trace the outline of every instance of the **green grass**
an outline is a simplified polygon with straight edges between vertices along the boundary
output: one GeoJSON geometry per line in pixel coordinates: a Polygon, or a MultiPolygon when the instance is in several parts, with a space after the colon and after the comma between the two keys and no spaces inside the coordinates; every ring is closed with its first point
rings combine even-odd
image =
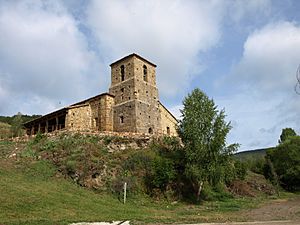
{"type": "Polygon", "coordinates": [[[120,202],[116,196],[105,193],[98,193],[81,187],[77,185],[70,180],[55,176],[55,169],[52,165],[45,161],[33,161],[30,159],[24,159],[20,161],[5,160],[1,158],[0,163],[0,222],[7,225],[14,224],[67,224],[72,222],[89,221],[98,221],[129,220],[136,224],[182,222],[226,221],[231,215],[230,213],[247,207],[252,204],[250,199],[246,200],[230,199],[222,202],[206,203],[199,205],[191,205],[184,203],[180,203],[172,204],[166,201],[155,202],[146,196],[130,196],[127,203],[125,205],[120,202]]]}
{"type": "MultiPolygon", "coordinates": [[[[65,178],[62,174],[57,171],[60,167],[56,167],[48,161],[42,160],[34,150],[36,146],[31,141],[29,144],[23,143],[16,143],[5,141],[0,141],[0,224],[10,225],[19,224],[41,225],[66,224],[86,221],[95,222],[99,221],[130,220],[132,224],[165,223],[189,223],[212,222],[218,221],[222,222],[236,220],[243,220],[242,216],[239,212],[245,209],[254,208],[267,199],[263,198],[225,198],[221,201],[203,202],[198,205],[183,202],[173,203],[166,200],[156,201],[145,195],[128,193],[128,199],[125,205],[119,200],[117,196],[108,192],[91,190],[81,187],[69,178],[65,178]],[[13,152],[18,152],[17,157],[7,158],[13,152]]],[[[106,157],[107,164],[114,163],[113,159],[117,157],[120,162],[131,151],[117,152],[109,155],[106,151],[101,153],[101,157],[106,157]]],[[[56,144],[50,141],[43,145],[44,151],[49,151],[53,148],[52,144],[56,144]]],[[[69,139],[63,139],[58,144],[65,144],[69,139]]],[[[98,157],[92,155],[92,159],[96,162],[98,157]]],[[[70,152],[75,154],[78,149],[75,148],[70,152]]],[[[97,152],[92,145],[91,148],[92,152],[97,152]]],[[[61,151],[61,157],[66,153],[61,151]]],[[[65,151],[69,148],[64,148],[65,151]]]]}

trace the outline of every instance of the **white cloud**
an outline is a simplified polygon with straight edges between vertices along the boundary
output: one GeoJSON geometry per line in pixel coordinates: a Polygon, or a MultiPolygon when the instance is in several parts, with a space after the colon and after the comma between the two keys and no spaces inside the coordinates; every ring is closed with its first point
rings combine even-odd
{"type": "MultiPolygon", "coordinates": [[[[73,100],[83,96],[87,95],[87,75],[91,70],[95,57],[92,52],[88,50],[84,35],[78,30],[76,22],[73,17],[69,15],[59,1],[29,1],[11,2],[7,1],[0,5],[0,81],[3,91],[8,92],[14,103],[10,110],[15,110],[15,108],[23,108],[28,99],[24,101],[25,96],[31,99],[38,97],[47,103],[46,105],[54,105],[59,99],[63,99],[68,103],[73,100]],[[21,96],[23,96],[23,101],[17,107],[15,102],[21,96]]],[[[39,113],[46,113],[49,108],[45,108],[37,102],[32,102],[31,108],[25,108],[26,113],[37,112],[39,107],[39,113]]],[[[0,112],[4,113],[10,111],[6,109],[1,108],[0,112]]]]}
{"type": "Polygon", "coordinates": [[[295,72],[300,61],[299,59],[300,51],[300,27],[290,22],[280,22],[275,24],[271,24],[257,31],[250,35],[244,45],[244,52],[243,57],[236,70],[236,76],[240,76],[241,79],[246,79],[256,83],[261,90],[268,91],[288,91],[292,92],[295,84],[295,72]]]}
{"type": "Polygon", "coordinates": [[[188,85],[191,78],[194,74],[196,68],[201,70],[202,66],[199,67],[198,54],[208,50],[217,44],[220,38],[220,28],[224,7],[220,1],[139,1],[92,1],[87,11],[88,19],[88,24],[96,37],[101,50],[106,53],[108,60],[114,60],[127,54],[135,52],[158,64],[157,72],[157,76],[159,88],[162,95],[174,96],[184,90],[188,85]]]}
{"type": "Polygon", "coordinates": [[[270,15],[271,11],[271,1],[269,0],[253,0],[249,1],[239,0],[235,0],[233,1],[228,1],[229,6],[229,15],[232,20],[237,24],[241,22],[241,20],[244,20],[250,17],[248,16],[251,15],[251,20],[258,19],[263,15],[270,15]]]}
{"type": "Polygon", "coordinates": [[[256,31],[249,35],[244,45],[244,50],[243,55],[240,61],[233,69],[231,77],[224,82],[234,84],[230,87],[236,91],[233,95],[226,97],[226,99],[220,98],[218,99],[221,104],[225,106],[230,119],[236,121],[237,127],[232,131],[231,139],[245,143],[242,149],[249,149],[265,147],[276,145],[277,141],[282,129],[286,127],[291,127],[299,133],[300,117],[300,97],[294,91],[294,86],[296,82],[295,74],[297,67],[300,62],[300,27],[296,24],[289,22],[280,22],[267,25],[261,29],[256,31]]]}

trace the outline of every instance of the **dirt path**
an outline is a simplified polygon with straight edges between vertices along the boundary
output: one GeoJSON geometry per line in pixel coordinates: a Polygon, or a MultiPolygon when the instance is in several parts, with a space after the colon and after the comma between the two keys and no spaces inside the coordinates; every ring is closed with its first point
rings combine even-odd
{"type": "Polygon", "coordinates": [[[237,222],[215,223],[208,223],[188,224],[191,225],[300,225],[300,196],[290,199],[281,199],[270,201],[258,208],[254,209],[246,210],[237,212],[237,216],[236,214],[229,216],[229,220],[245,221],[249,222],[237,222]]]}
{"type": "Polygon", "coordinates": [[[271,202],[269,202],[261,207],[256,209],[254,209],[247,211],[242,212],[242,214],[246,221],[272,221],[285,220],[300,221],[300,196],[292,199],[284,199],[274,200],[271,202]]]}
{"type": "Polygon", "coordinates": [[[255,222],[243,222],[221,223],[209,223],[191,224],[184,224],[187,225],[299,225],[299,222],[295,221],[259,221],[255,222]]]}

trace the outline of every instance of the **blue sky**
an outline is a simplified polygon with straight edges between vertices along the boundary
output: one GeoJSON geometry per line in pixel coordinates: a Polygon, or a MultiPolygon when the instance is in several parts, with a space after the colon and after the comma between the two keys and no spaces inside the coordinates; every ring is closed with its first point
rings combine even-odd
{"type": "Polygon", "coordinates": [[[296,71],[300,61],[300,1],[294,0],[233,0],[145,1],[141,0],[121,1],[92,0],[86,1],[60,0],[33,0],[13,1],[0,0],[0,115],[13,115],[19,112],[26,114],[44,114],[89,97],[108,91],[110,80],[110,63],[124,56],[134,52],[157,64],[157,81],[161,100],[178,118],[183,98],[196,87],[201,89],[218,104],[219,109],[225,109],[227,120],[231,121],[233,128],[228,139],[228,143],[241,143],[241,150],[261,148],[276,145],[282,129],[289,126],[300,133],[300,95],[295,94],[296,71]]]}

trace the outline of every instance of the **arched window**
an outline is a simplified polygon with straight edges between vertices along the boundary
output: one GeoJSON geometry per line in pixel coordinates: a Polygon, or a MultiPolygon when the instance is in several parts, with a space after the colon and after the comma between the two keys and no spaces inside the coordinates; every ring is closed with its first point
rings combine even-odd
{"type": "Polygon", "coordinates": [[[147,67],[145,64],[143,67],[143,80],[147,82],[147,67]]]}
{"type": "Polygon", "coordinates": [[[125,79],[125,66],[123,65],[122,64],[120,68],[121,70],[121,81],[124,81],[125,79]]]}
{"type": "Polygon", "coordinates": [[[120,116],[120,122],[121,124],[124,123],[124,116],[120,116]]]}

